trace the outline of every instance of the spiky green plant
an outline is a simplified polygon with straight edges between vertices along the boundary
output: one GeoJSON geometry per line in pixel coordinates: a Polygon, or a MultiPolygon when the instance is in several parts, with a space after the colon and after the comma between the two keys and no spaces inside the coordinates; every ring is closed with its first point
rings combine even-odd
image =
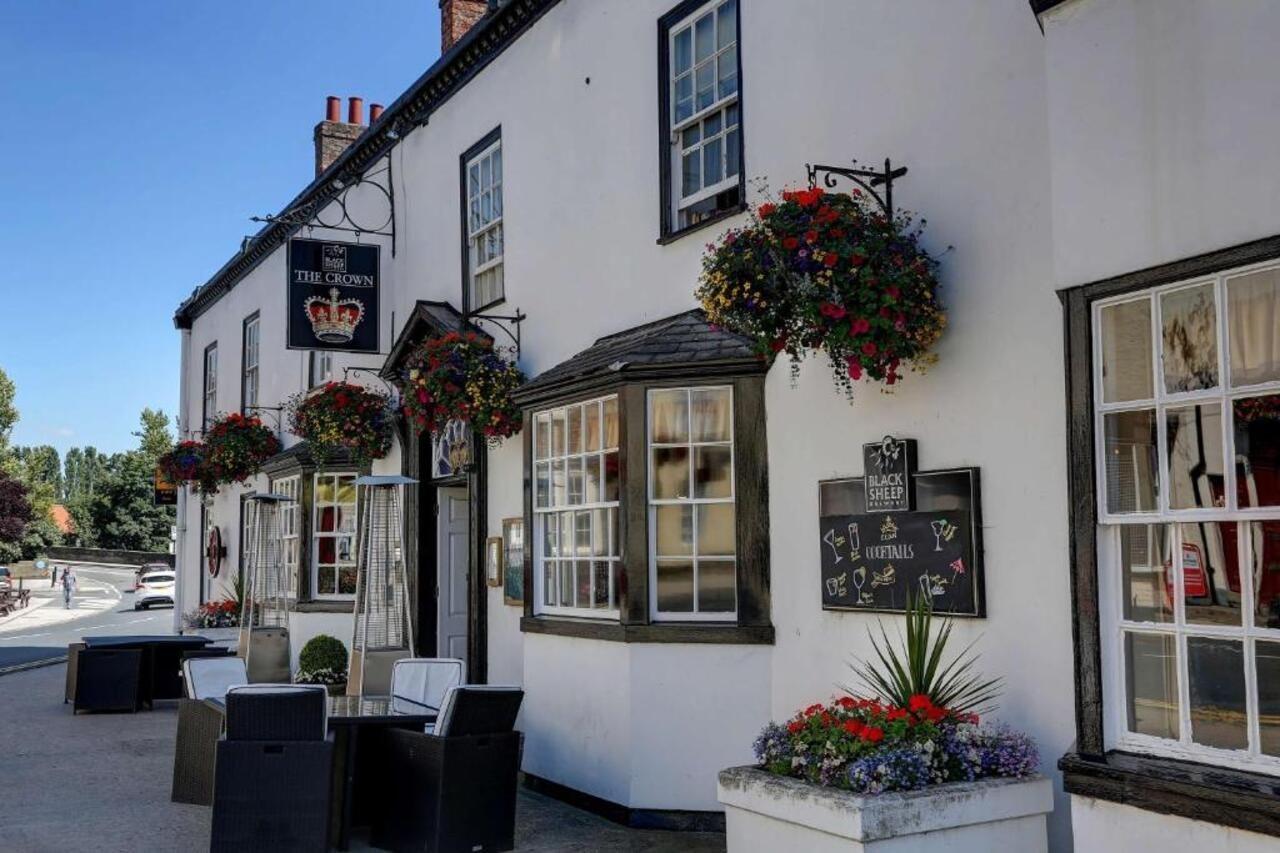
{"type": "MultiPolygon", "coordinates": [[[[995,708],[993,702],[1002,690],[1002,678],[984,679],[976,670],[977,657],[971,643],[945,663],[943,659],[953,626],[950,619],[942,619],[939,626],[934,625],[931,605],[921,596],[907,604],[905,639],[900,636],[897,644],[890,638],[883,624],[879,625],[880,639],[869,628],[869,637],[878,662],[859,658],[851,667],[863,685],[882,701],[897,707],[907,707],[913,695],[927,695],[934,704],[957,713],[986,714],[995,708]]],[[[859,695],[846,687],[850,695],[859,695]]]]}

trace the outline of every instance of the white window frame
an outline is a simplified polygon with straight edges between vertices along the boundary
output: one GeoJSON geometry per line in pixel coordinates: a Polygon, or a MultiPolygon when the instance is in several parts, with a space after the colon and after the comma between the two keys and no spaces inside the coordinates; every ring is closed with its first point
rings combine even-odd
{"type": "Polygon", "coordinates": [[[302,553],[301,548],[301,474],[272,479],[270,485],[270,492],[290,499],[279,504],[279,526],[282,545],[282,556],[287,568],[287,595],[296,600],[302,553]]]}
{"type": "Polygon", "coordinates": [[[312,473],[311,542],[310,546],[311,566],[311,597],[317,599],[354,600],[354,593],[326,592],[320,591],[318,575],[321,565],[319,553],[321,541],[328,539],[351,538],[351,550],[349,559],[323,564],[335,566],[334,589],[339,587],[341,568],[348,566],[355,569],[358,544],[359,514],[359,490],[354,485],[357,474],[351,471],[324,471],[312,473]],[[338,480],[349,479],[356,494],[356,500],[348,505],[321,501],[319,486],[322,479],[334,479],[335,493],[338,480]],[[333,506],[349,506],[353,525],[350,531],[320,531],[319,515],[322,510],[333,506]]]}
{"type": "Polygon", "coordinates": [[[307,388],[314,388],[319,387],[333,380],[334,373],[333,352],[328,350],[311,350],[309,356],[307,383],[307,388]]]}
{"type": "Polygon", "coordinates": [[[246,413],[258,406],[260,386],[260,316],[256,314],[245,320],[242,338],[242,410],[246,413]]]}
{"type": "Polygon", "coordinates": [[[217,416],[217,361],[218,347],[216,341],[207,346],[204,351],[204,363],[202,409],[202,428],[206,430],[217,416]]]}
{"type": "MultiPolygon", "coordinates": [[[[683,156],[694,149],[701,153],[708,140],[701,138],[695,146],[686,150],[682,143],[684,131],[719,111],[724,111],[726,119],[728,106],[739,106],[736,126],[741,141],[742,128],[740,102],[741,84],[741,66],[739,16],[735,10],[734,19],[735,32],[733,41],[723,47],[719,45],[719,8],[732,0],[712,0],[668,27],[668,62],[665,70],[669,92],[668,114],[671,161],[670,165],[673,230],[687,227],[679,221],[686,209],[706,199],[739,185],[741,180],[742,162],[739,156],[738,169],[732,176],[727,173],[729,161],[728,130],[723,122],[719,134],[710,138],[721,140],[721,163],[722,179],[715,184],[706,185],[690,196],[683,196],[683,156]],[[676,74],[676,37],[687,29],[690,33],[691,66],[687,72],[693,79],[694,113],[683,119],[677,119],[678,78],[684,74],[676,74]],[[699,64],[696,59],[696,34],[693,29],[696,21],[709,13],[713,16],[713,39],[715,47],[712,55],[699,64]],[[715,98],[711,104],[700,110],[696,107],[696,83],[698,66],[713,62],[715,98]],[[739,50],[733,94],[721,97],[719,93],[719,58],[730,50],[739,50]]],[[[705,172],[705,158],[699,166],[700,182],[705,172]]]]}
{"type": "Polygon", "coordinates": [[[505,236],[504,217],[505,209],[503,197],[504,179],[501,135],[495,141],[467,161],[464,170],[466,177],[466,199],[467,263],[468,269],[467,282],[469,306],[471,310],[479,310],[505,299],[505,236]],[[473,184],[471,174],[473,165],[481,169],[485,160],[490,160],[490,186],[491,210],[497,211],[489,220],[476,227],[472,220],[471,206],[486,190],[473,184]],[[478,277],[493,270],[503,273],[499,292],[494,299],[479,300],[476,288],[478,277]],[[479,245],[495,233],[500,250],[495,257],[478,265],[479,245]],[[499,155],[496,162],[493,158],[495,154],[499,155]],[[498,165],[495,172],[494,167],[495,161],[498,165]]]}
{"type": "Polygon", "coordinates": [[[698,554],[698,505],[726,504],[733,506],[737,518],[736,473],[736,427],[733,410],[734,390],[732,385],[692,385],[674,387],[651,387],[646,389],[645,409],[647,493],[649,605],[650,618],[655,621],[676,621],[736,622],[738,613],[737,564],[738,560],[736,528],[734,538],[734,554],[703,557],[698,554]],[[729,441],[694,442],[691,434],[686,442],[652,442],[652,398],[655,393],[681,391],[686,394],[688,416],[692,424],[691,391],[727,391],[729,395],[729,441]],[[666,505],[693,506],[690,553],[689,558],[693,568],[692,611],[663,611],[659,609],[657,565],[657,507],[666,505]],[[699,447],[727,447],[730,451],[730,493],[728,497],[710,498],[655,498],[653,450],[665,448],[688,448],[689,482],[692,492],[694,481],[695,450],[699,447]],[[734,567],[734,609],[730,611],[700,612],[698,608],[698,593],[699,563],[706,562],[732,563],[734,567]]]}
{"type": "Polygon", "coordinates": [[[1280,630],[1255,625],[1252,536],[1245,535],[1251,522],[1280,520],[1280,506],[1238,508],[1232,401],[1238,399],[1280,393],[1280,381],[1234,386],[1231,381],[1228,281],[1257,272],[1280,269],[1280,263],[1272,260],[1098,301],[1092,306],[1095,479],[1097,490],[1099,604],[1104,675],[1104,740],[1108,747],[1280,776],[1280,757],[1260,753],[1259,705],[1256,672],[1256,642],[1280,642],[1280,630]],[[1192,739],[1187,637],[1230,640],[1241,643],[1245,682],[1248,749],[1226,749],[1195,743],[1192,739]],[[1170,509],[1170,492],[1166,409],[1217,402],[1221,409],[1224,507],[1170,509]],[[1198,522],[1235,522],[1241,618],[1238,626],[1186,622],[1181,525],[1198,522]],[[1218,384],[1214,389],[1166,393],[1161,359],[1162,297],[1170,292],[1211,284],[1215,299],[1218,384]],[[1155,511],[1112,514],[1106,504],[1105,416],[1116,412],[1155,411],[1158,492],[1155,511]],[[1178,701],[1178,741],[1129,731],[1124,639],[1127,632],[1174,639],[1178,701]],[[1120,528],[1124,525],[1166,525],[1172,525],[1170,583],[1173,589],[1173,622],[1132,621],[1124,617],[1124,580],[1120,567],[1120,528]],[[1153,397],[1142,400],[1104,403],[1102,376],[1102,316],[1105,309],[1118,305],[1146,301],[1150,304],[1153,397]]]}
{"type": "MultiPolygon", "coordinates": [[[[550,464],[553,470],[558,467],[564,476],[566,494],[569,488],[568,468],[569,460],[598,457],[602,466],[600,487],[603,493],[605,482],[603,463],[606,453],[616,453],[621,465],[622,451],[618,445],[604,446],[604,403],[612,399],[616,404],[620,437],[623,414],[618,394],[609,394],[541,410],[534,414],[532,443],[533,471],[531,484],[534,526],[532,542],[526,542],[526,547],[533,547],[535,612],[547,615],[558,615],[617,621],[620,616],[616,578],[623,567],[621,529],[622,482],[619,478],[619,500],[558,504],[554,500],[554,486],[549,484],[546,506],[539,505],[537,483],[539,464],[550,464]],[[612,537],[604,555],[596,555],[601,532],[592,525],[591,555],[584,559],[574,558],[576,591],[576,564],[584,561],[588,566],[596,562],[609,562],[609,608],[577,607],[547,604],[545,572],[548,559],[544,551],[546,540],[544,530],[548,519],[559,519],[566,511],[573,511],[575,526],[577,512],[591,513],[595,510],[612,510],[615,520],[612,529],[602,532],[612,537]],[[553,444],[554,428],[547,438],[550,455],[542,457],[537,456],[544,415],[553,420],[557,414],[565,415],[569,409],[594,405],[599,406],[600,447],[596,450],[585,450],[585,436],[581,452],[569,453],[567,447],[568,430],[567,419],[565,429],[566,446],[558,455],[553,444]]],[[[593,571],[588,600],[595,600],[595,579],[593,571]]],[[[552,562],[564,562],[553,557],[552,562]]]]}

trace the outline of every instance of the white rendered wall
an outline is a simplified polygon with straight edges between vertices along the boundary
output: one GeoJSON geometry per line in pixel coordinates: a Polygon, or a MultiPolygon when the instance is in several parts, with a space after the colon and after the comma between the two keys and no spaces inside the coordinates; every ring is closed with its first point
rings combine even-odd
{"type": "Polygon", "coordinates": [[[1142,809],[1087,797],[1071,796],[1071,814],[1076,850],[1091,853],[1233,853],[1273,853],[1276,849],[1276,838],[1172,815],[1160,814],[1142,809]]]}

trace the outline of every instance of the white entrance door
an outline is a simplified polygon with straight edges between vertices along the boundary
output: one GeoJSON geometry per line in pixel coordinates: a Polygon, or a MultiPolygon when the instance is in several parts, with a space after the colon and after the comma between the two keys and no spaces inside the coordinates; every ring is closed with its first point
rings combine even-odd
{"type": "Polygon", "coordinates": [[[437,656],[466,660],[468,626],[467,585],[469,542],[468,494],[464,488],[443,488],[438,490],[439,507],[437,537],[437,656]]]}

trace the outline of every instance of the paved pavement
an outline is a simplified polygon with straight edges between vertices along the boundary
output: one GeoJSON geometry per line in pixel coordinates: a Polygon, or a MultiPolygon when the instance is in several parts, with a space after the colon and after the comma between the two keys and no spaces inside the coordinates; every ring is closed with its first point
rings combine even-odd
{"type": "Polygon", "coordinates": [[[133,570],[83,567],[76,569],[79,588],[70,610],[64,608],[60,589],[50,589],[47,579],[31,579],[24,581],[24,587],[32,591],[32,600],[29,606],[0,619],[0,670],[23,663],[65,655],[67,645],[85,635],[172,633],[172,609],[165,607],[139,612],[133,610],[131,590],[134,578],[133,570]]]}
{"type": "MultiPolygon", "coordinates": [[[[135,714],[73,714],[62,702],[65,666],[60,664],[0,676],[0,782],[6,802],[0,822],[0,849],[8,853],[60,853],[85,850],[94,853],[146,853],[150,851],[192,851],[208,849],[210,817],[209,808],[169,803],[177,703],[159,702],[154,711],[135,714]]],[[[595,853],[602,850],[623,853],[710,853],[724,850],[724,835],[709,833],[673,833],[630,830],[522,789],[517,814],[517,850],[532,853],[595,853]]],[[[353,850],[373,849],[356,842],[353,850]]]]}

